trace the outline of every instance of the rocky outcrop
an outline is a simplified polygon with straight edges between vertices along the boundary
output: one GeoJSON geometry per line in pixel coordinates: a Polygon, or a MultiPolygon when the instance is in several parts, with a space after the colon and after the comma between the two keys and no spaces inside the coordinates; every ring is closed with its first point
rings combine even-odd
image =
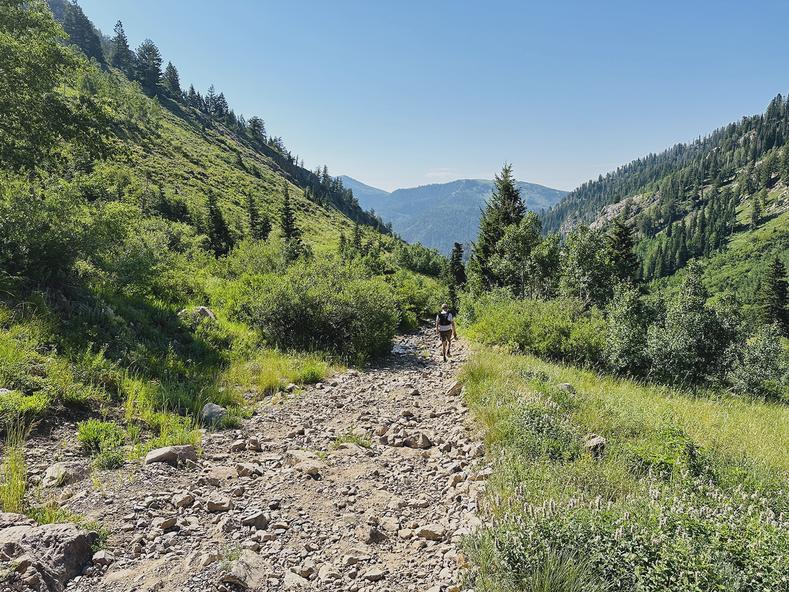
{"type": "Polygon", "coordinates": [[[8,566],[5,572],[0,569],[0,583],[18,587],[45,592],[61,592],[69,580],[80,574],[85,567],[90,564],[93,555],[92,546],[97,541],[97,534],[81,528],[72,523],[39,525],[17,514],[4,514],[0,515],[0,565],[8,566]]]}

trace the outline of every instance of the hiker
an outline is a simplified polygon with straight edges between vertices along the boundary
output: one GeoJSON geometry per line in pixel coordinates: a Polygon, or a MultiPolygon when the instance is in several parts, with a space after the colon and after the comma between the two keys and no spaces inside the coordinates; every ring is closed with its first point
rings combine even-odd
{"type": "Polygon", "coordinates": [[[451,356],[451,348],[452,338],[457,339],[456,327],[453,314],[449,310],[447,304],[443,304],[439,313],[436,318],[436,331],[440,338],[442,347],[442,356],[444,361],[447,361],[447,356],[451,356]]]}

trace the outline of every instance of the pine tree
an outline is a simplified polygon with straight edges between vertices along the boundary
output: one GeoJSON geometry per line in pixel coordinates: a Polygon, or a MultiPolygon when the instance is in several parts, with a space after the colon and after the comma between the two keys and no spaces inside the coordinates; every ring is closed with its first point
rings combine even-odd
{"type": "Polygon", "coordinates": [[[787,314],[787,291],[786,268],[777,256],[771,263],[760,285],[757,298],[759,320],[764,324],[778,323],[785,334],[789,326],[787,314]]]}
{"type": "Polygon", "coordinates": [[[141,84],[145,92],[150,95],[154,95],[157,93],[159,84],[161,79],[161,67],[162,59],[159,51],[156,45],[150,39],[146,39],[139,47],[136,52],[137,62],[137,79],[141,84]]]}
{"type": "Polygon", "coordinates": [[[66,5],[65,17],[63,23],[63,28],[69,37],[69,41],[76,46],[89,58],[97,60],[101,64],[106,63],[100,39],[90,20],[86,17],[80,6],[75,3],[66,5]]]}
{"type": "Polygon", "coordinates": [[[254,138],[260,140],[265,141],[266,131],[264,121],[260,117],[254,116],[249,119],[247,123],[248,128],[254,138]]]}
{"type": "Polygon", "coordinates": [[[171,97],[180,101],[182,98],[182,90],[180,86],[179,74],[177,70],[169,60],[165,69],[163,82],[166,90],[171,97]]]}
{"type": "Polygon", "coordinates": [[[204,111],[210,115],[213,115],[215,106],[216,99],[216,95],[214,86],[212,83],[209,87],[205,96],[204,105],[204,111]]]}
{"type": "Polygon", "coordinates": [[[614,275],[621,281],[634,282],[638,273],[639,265],[639,261],[634,251],[634,242],[633,229],[625,223],[623,216],[614,220],[611,230],[607,236],[609,257],[614,275]]]}
{"type": "Polygon", "coordinates": [[[467,278],[465,268],[463,261],[463,246],[461,243],[455,242],[451,253],[450,262],[450,267],[451,285],[461,288],[466,284],[467,278]]]}
{"type": "Polygon", "coordinates": [[[246,198],[248,221],[250,228],[250,233],[253,239],[259,241],[266,241],[271,231],[271,225],[270,220],[266,214],[260,215],[256,202],[252,194],[248,194],[246,198]]]}
{"type": "Polygon", "coordinates": [[[362,237],[360,225],[358,221],[355,221],[353,229],[352,241],[352,245],[353,249],[357,255],[361,255],[363,246],[362,243],[362,237]]]}
{"type": "Polygon", "coordinates": [[[779,171],[781,180],[785,184],[789,184],[789,144],[783,148],[779,171]]]}
{"type": "Polygon", "coordinates": [[[345,259],[347,255],[347,251],[348,245],[346,236],[344,232],[341,232],[339,237],[338,252],[341,258],[345,259]]]}
{"type": "Polygon", "coordinates": [[[287,182],[284,187],[283,204],[280,217],[280,222],[283,239],[287,241],[295,240],[296,241],[300,240],[301,234],[300,230],[297,226],[295,220],[295,215],[291,205],[287,182]]]}
{"type": "Polygon", "coordinates": [[[766,197],[766,189],[754,194],[752,198],[752,203],[750,227],[752,231],[757,228],[761,220],[762,214],[762,202],[763,197],[766,197]]]}
{"type": "Polygon", "coordinates": [[[209,234],[210,247],[214,252],[217,257],[227,254],[231,249],[233,245],[233,240],[228,227],[219,208],[216,196],[213,192],[208,193],[209,234]]]}
{"type": "Polygon", "coordinates": [[[127,37],[123,28],[122,22],[118,20],[114,28],[115,35],[112,40],[111,45],[112,49],[111,60],[111,64],[122,72],[129,78],[134,77],[135,67],[135,56],[129,46],[127,37]]]}
{"type": "Polygon", "coordinates": [[[493,192],[482,213],[479,226],[478,238],[473,247],[473,270],[480,278],[483,287],[489,287],[497,284],[497,279],[490,267],[490,259],[494,255],[497,244],[502,237],[507,226],[519,223],[524,216],[525,208],[520,195],[520,191],[512,174],[512,168],[510,164],[505,164],[501,172],[495,176],[493,192]]]}

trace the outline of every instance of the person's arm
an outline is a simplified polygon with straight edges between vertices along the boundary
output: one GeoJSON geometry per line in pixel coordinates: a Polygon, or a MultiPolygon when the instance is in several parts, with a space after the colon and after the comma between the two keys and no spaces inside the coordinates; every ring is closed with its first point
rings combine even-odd
{"type": "Polygon", "coordinates": [[[453,338],[456,339],[457,339],[457,334],[455,320],[453,315],[452,324],[453,338]]]}
{"type": "Polygon", "coordinates": [[[439,317],[438,315],[436,316],[435,327],[436,333],[438,334],[440,333],[439,328],[439,317]]]}

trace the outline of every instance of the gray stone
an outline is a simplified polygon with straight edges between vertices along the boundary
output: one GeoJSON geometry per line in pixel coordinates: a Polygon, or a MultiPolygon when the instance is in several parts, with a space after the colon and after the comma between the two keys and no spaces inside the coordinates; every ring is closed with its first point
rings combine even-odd
{"type": "Polygon", "coordinates": [[[604,454],[607,443],[607,441],[604,437],[594,434],[590,434],[585,438],[584,447],[594,458],[600,458],[604,454]]]}
{"type": "Polygon", "coordinates": [[[222,582],[232,584],[246,590],[250,589],[255,590],[262,589],[266,582],[266,578],[268,571],[260,556],[251,550],[246,549],[242,550],[239,558],[232,563],[228,572],[221,577],[222,582]]]}
{"type": "Polygon", "coordinates": [[[213,426],[217,425],[224,419],[227,414],[226,408],[214,403],[206,403],[201,410],[200,418],[204,425],[213,426]]]}
{"type": "MultiPolygon", "coordinates": [[[[85,530],[71,523],[53,524],[38,526],[23,522],[14,526],[10,526],[0,529],[0,547],[3,555],[23,573],[28,582],[38,581],[40,589],[47,592],[62,592],[67,582],[82,572],[92,559],[92,546],[98,537],[96,533],[85,530]]],[[[9,523],[8,515],[4,515],[3,523],[9,523]]]]}
{"type": "Polygon", "coordinates": [[[440,541],[444,539],[446,532],[444,527],[437,523],[430,523],[419,528],[415,534],[419,537],[427,540],[440,541]]]}
{"type": "Polygon", "coordinates": [[[190,445],[178,445],[176,446],[170,446],[151,450],[145,457],[145,464],[164,463],[174,466],[188,461],[197,462],[197,455],[194,447],[190,445]]]}
{"type": "Polygon", "coordinates": [[[432,447],[432,443],[428,437],[423,433],[419,432],[406,437],[403,442],[403,445],[410,448],[421,449],[427,449],[432,447]]]}

